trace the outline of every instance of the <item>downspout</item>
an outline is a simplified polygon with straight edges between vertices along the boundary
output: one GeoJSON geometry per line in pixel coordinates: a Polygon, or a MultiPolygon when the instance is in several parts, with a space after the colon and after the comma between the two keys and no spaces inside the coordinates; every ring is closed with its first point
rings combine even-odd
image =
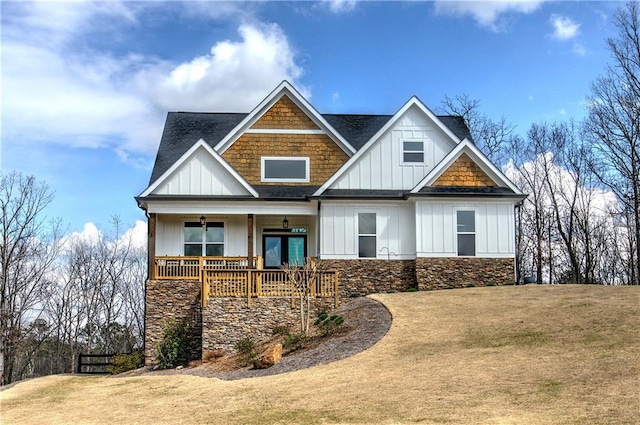
{"type": "Polygon", "coordinates": [[[515,244],[515,265],[516,285],[520,285],[522,283],[521,278],[522,278],[521,273],[520,254],[519,256],[520,250],[521,241],[522,233],[522,229],[521,208],[525,200],[522,200],[516,204],[514,209],[515,209],[516,216],[515,216],[517,232],[515,244]]]}
{"type": "Polygon", "coordinates": [[[318,199],[317,209],[316,230],[316,251],[317,259],[320,260],[320,249],[321,245],[320,241],[321,237],[321,201],[322,200],[318,199]]]}

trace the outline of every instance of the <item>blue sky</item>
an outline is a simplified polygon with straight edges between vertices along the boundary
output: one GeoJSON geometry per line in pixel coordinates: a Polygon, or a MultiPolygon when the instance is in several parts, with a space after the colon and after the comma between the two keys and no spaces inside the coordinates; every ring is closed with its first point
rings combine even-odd
{"type": "Polygon", "coordinates": [[[200,1],[176,2],[2,2],[2,123],[1,171],[18,170],[46,181],[57,195],[47,215],[62,218],[70,231],[81,231],[88,222],[107,228],[111,216],[116,215],[129,227],[145,217],[132,198],[146,189],[167,111],[248,112],[284,79],[291,81],[321,113],[394,113],[414,94],[437,113],[444,97],[465,94],[481,101],[482,111],[495,120],[503,116],[523,135],[532,123],[582,119],[590,83],[604,70],[609,58],[604,38],[616,36],[611,17],[623,2],[562,1],[364,2],[340,1],[308,2],[222,2],[200,1]]]}

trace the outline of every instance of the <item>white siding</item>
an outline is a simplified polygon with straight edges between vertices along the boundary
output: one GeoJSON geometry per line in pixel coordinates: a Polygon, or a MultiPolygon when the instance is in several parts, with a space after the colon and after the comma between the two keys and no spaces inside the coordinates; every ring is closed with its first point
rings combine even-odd
{"type": "Polygon", "coordinates": [[[515,234],[514,207],[511,202],[505,201],[466,202],[444,201],[417,201],[415,210],[417,255],[422,257],[437,256],[457,256],[456,210],[472,210],[476,212],[475,218],[476,236],[476,257],[513,257],[515,253],[515,234]]]}
{"type": "Polygon", "coordinates": [[[337,189],[364,189],[407,190],[411,189],[449,152],[454,148],[455,143],[415,105],[408,109],[398,120],[395,125],[382,135],[330,188],[337,189]],[[424,163],[418,164],[403,164],[403,141],[424,141],[424,163]]]}
{"type": "Polygon", "coordinates": [[[191,157],[186,160],[183,165],[174,172],[167,178],[166,182],[155,190],[153,194],[166,195],[208,195],[212,196],[229,195],[245,195],[249,192],[217,161],[202,147],[195,151],[191,157]]]}
{"type": "Polygon", "coordinates": [[[377,214],[376,218],[377,244],[378,258],[385,259],[390,251],[389,259],[408,259],[415,258],[415,239],[414,210],[412,204],[368,203],[322,203],[320,228],[321,236],[321,258],[328,259],[353,259],[358,258],[358,212],[372,212],[377,214]]]}
{"type": "MultiPolygon", "coordinates": [[[[159,215],[156,227],[156,256],[177,256],[184,255],[183,244],[184,246],[184,222],[199,222],[199,216],[185,216],[159,215]]],[[[247,241],[248,233],[246,216],[207,216],[207,222],[224,222],[224,252],[225,256],[247,256],[247,241]]]]}

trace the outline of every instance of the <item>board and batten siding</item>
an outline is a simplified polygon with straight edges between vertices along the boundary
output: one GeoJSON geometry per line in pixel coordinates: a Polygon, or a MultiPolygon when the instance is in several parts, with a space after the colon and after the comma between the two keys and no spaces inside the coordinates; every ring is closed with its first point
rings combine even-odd
{"type": "Polygon", "coordinates": [[[370,147],[330,188],[335,189],[364,189],[407,190],[411,189],[423,179],[425,175],[455,147],[455,143],[415,105],[410,108],[399,118],[397,122],[376,141],[370,147]],[[424,163],[403,163],[403,141],[424,141],[424,163]]]}
{"type": "Polygon", "coordinates": [[[162,195],[208,195],[213,196],[236,195],[247,195],[248,191],[218,162],[204,148],[200,147],[185,161],[183,165],[173,172],[166,182],[155,190],[153,194],[162,195]]]}
{"type": "MultiPolygon", "coordinates": [[[[159,215],[156,226],[156,256],[180,256],[184,255],[184,222],[199,222],[199,216],[187,216],[159,215]]],[[[246,215],[228,216],[207,216],[207,222],[224,222],[224,256],[247,256],[247,240],[248,236],[247,221],[246,215]]]]}
{"type": "Polygon", "coordinates": [[[321,236],[321,259],[358,259],[358,213],[376,213],[377,259],[415,259],[415,216],[412,204],[406,204],[394,205],[386,203],[377,204],[367,203],[322,203],[320,228],[321,236]]]}
{"type": "Polygon", "coordinates": [[[475,202],[435,201],[417,201],[415,207],[417,257],[457,257],[457,238],[456,219],[458,210],[475,210],[476,257],[515,257],[515,234],[514,205],[510,202],[493,201],[475,202]]]}

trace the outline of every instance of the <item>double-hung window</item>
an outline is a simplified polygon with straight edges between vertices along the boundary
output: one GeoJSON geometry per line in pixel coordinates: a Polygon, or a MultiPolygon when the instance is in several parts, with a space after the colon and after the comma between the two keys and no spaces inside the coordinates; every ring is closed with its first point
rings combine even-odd
{"type": "Polygon", "coordinates": [[[261,182],[309,182],[309,157],[261,157],[261,182]]]}
{"type": "Polygon", "coordinates": [[[458,256],[475,256],[476,252],[475,216],[475,211],[471,210],[459,210],[457,213],[457,242],[458,256]]]}
{"type": "Polygon", "coordinates": [[[413,163],[424,163],[424,141],[403,141],[403,162],[408,164],[413,163]]]}
{"type": "Polygon", "coordinates": [[[184,256],[224,256],[224,223],[220,222],[216,222],[206,223],[206,226],[202,226],[200,222],[186,222],[184,228],[184,256]]]}
{"type": "Polygon", "coordinates": [[[376,227],[376,213],[358,213],[358,254],[359,258],[376,258],[377,254],[376,227]]]}

